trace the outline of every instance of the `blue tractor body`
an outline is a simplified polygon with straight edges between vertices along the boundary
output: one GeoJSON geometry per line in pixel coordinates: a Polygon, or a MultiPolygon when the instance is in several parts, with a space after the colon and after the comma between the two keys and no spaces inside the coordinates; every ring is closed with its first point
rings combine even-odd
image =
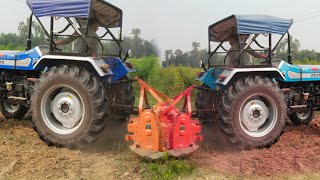
{"type": "Polygon", "coordinates": [[[294,21],[292,20],[263,15],[246,15],[242,16],[232,15],[214,24],[209,27],[209,57],[207,66],[201,61],[201,67],[205,71],[198,74],[197,80],[203,83],[199,88],[196,100],[196,112],[199,119],[205,121],[220,121],[220,126],[227,139],[233,144],[237,146],[241,149],[247,149],[269,147],[279,139],[288,118],[295,124],[303,124],[308,125],[313,119],[316,111],[320,111],[320,66],[312,65],[293,65],[291,51],[290,47],[291,37],[288,31],[294,21]],[[274,53],[281,41],[285,40],[284,37],[287,37],[288,45],[288,56],[287,60],[279,60],[274,53]]]}
{"type": "Polygon", "coordinates": [[[66,1],[58,0],[28,0],[26,1],[32,12],[29,21],[29,33],[27,41],[26,51],[21,52],[7,51],[0,52],[0,111],[5,118],[22,119],[28,111],[32,112],[32,119],[38,134],[46,143],[60,147],[81,148],[94,141],[101,134],[109,119],[125,119],[129,118],[134,107],[134,92],[131,84],[132,80],[128,79],[127,74],[134,71],[133,66],[125,61],[130,57],[130,50],[123,57],[122,40],[122,29],[123,13],[121,9],[103,0],[70,0],[66,1]],[[32,46],[33,17],[36,19],[43,32],[47,37],[47,45],[32,46]],[[116,49],[106,49],[105,45],[111,42],[116,44],[116,49]],[[62,21],[66,24],[64,28],[55,25],[62,21]],[[44,23],[50,23],[46,27],[44,23]]]}
{"type": "Polygon", "coordinates": [[[33,49],[23,52],[14,53],[10,52],[5,52],[0,54],[0,68],[2,69],[21,70],[31,71],[36,70],[33,66],[41,57],[41,53],[40,53],[35,49],[37,48],[33,48],[33,49]]]}
{"type": "MultiPolygon", "coordinates": [[[[46,49],[46,48],[42,46],[42,47],[37,46],[37,47],[31,49],[23,52],[6,52],[0,53],[0,69],[28,71],[40,71],[44,70],[47,66],[37,66],[38,61],[41,61],[44,56],[45,59],[45,57],[41,51],[41,49],[46,49]]],[[[103,58],[105,63],[109,65],[111,70],[105,78],[111,78],[111,82],[116,82],[127,75],[128,73],[136,71],[128,64],[123,62],[120,58],[116,57],[106,57],[108,58],[103,58]]]]}
{"type": "MultiPolygon", "coordinates": [[[[280,81],[284,83],[289,83],[312,82],[320,82],[320,66],[318,65],[293,65],[288,63],[284,61],[278,61],[280,60],[273,62],[273,64],[274,72],[279,73],[279,71],[282,75],[283,76],[274,77],[275,81],[280,81]]],[[[208,86],[211,90],[216,91],[222,88],[226,85],[228,85],[228,83],[224,83],[219,78],[223,78],[226,79],[229,74],[230,76],[232,71],[236,71],[239,69],[233,68],[217,68],[213,67],[208,69],[207,72],[201,73],[199,75],[196,79],[196,80],[201,82],[208,86]],[[225,75],[223,76],[221,77],[221,75],[225,75]]],[[[260,69],[263,70],[259,72],[264,72],[264,69],[260,69]]]]}
{"type": "Polygon", "coordinates": [[[320,80],[320,66],[318,65],[293,65],[288,63],[284,61],[281,61],[278,67],[279,71],[284,74],[285,78],[284,80],[279,80],[287,83],[306,82],[319,82],[320,80]]]}

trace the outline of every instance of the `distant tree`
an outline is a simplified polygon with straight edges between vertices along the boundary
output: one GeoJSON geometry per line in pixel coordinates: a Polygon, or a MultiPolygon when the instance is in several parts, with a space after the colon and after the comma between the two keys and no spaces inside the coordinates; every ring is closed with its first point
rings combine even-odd
{"type": "Polygon", "coordinates": [[[320,53],[315,51],[316,50],[309,50],[303,49],[305,50],[300,50],[295,59],[300,60],[315,60],[320,61],[320,53]]]}
{"type": "Polygon", "coordinates": [[[199,46],[200,48],[200,43],[198,42],[193,42],[192,44],[193,50],[198,50],[199,46]]]}
{"type": "Polygon", "coordinates": [[[132,33],[133,37],[134,38],[139,39],[141,34],[141,30],[139,28],[136,28],[132,29],[131,35],[132,33]]]}
{"type": "MultiPolygon", "coordinates": [[[[315,51],[316,50],[308,50],[306,49],[300,50],[300,42],[299,40],[292,37],[291,38],[291,53],[294,60],[299,60],[300,62],[313,60],[318,61],[320,61],[320,53],[315,51]]],[[[275,52],[275,58],[280,59],[287,60],[288,52],[288,39],[286,38],[280,42],[275,52]]]]}
{"type": "Polygon", "coordinates": [[[133,57],[138,58],[138,57],[149,56],[156,56],[158,55],[158,51],[156,45],[152,42],[141,38],[141,30],[138,28],[134,28],[136,29],[132,29],[131,35],[133,36],[124,37],[123,44],[124,50],[126,50],[131,49],[133,53],[133,57]]]}
{"type": "MultiPolygon", "coordinates": [[[[0,36],[0,44],[2,49],[15,50],[22,50],[24,49],[26,45],[26,41],[28,37],[29,31],[29,19],[26,20],[19,23],[18,28],[18,34],[14,33],[4,34],[3,32],[0,36]]],[[[33,46],[41,45],[45,44],[45,34],[42,28],[38,23],[34,22],[32,22],[32,42],[33,46]]]]}
{"type": "MultiPolygon", "coordinates": [[[[288,38],[285,38],[280,42],[275,51],[275,58],[280,59],[286,60],[288,55],[288,38]]],[[[291,35],[290,39],[291,49],[291,53],[294,59],[298,56],[300,48],[300,42],[299,40],[294,38],[291,35]]]]}
{"type": "MultiPolygon", "coordinates": [[[[132,29],[131,36],[123,37],[123,51],[127,51],[128,49],[132,49],[133,53],[133,57],[152,56],[158,56],[158,50],[154,42],[145,40],[141,38],[141,31],[138,27],[134,29],[132,29]]],[[[28,39],[29,29],[29,17],[27,20],[19,23],[18,28],[18,33],[0,34],[0,49],[7,50],[21,50],[25,49],[26,45],[26,40],[28,39]]],[[[32,43],[33,47],[46,44],[46,35],[41,26],[37,22],[32,22],[32,43]]],[[[114,42],[110,42],[108,43],[104,43],[104,53],[111,54],[118,54],[119,50],[118,45],[114,42]]],[[[71,50],[71,45],[63,48],[67,51],[71,50]]]]}
{"type": "Polygon", "coordinates": [[[200,60],[205,61],[208,59],[207,50],[205,49],[201,49],[200,50],[201,46],[199,42],[193,42],[192,45],[193,49],[191,51],[187,52],[183,52],[182,50],[178,49],[173,52],[173,50],[166,50],[165,53],[165,61],[162,62],[162,66],[165,67],[167,67],[171,65],[179,66],[180,65],[186,66],[197,67],[199,66],[199,62],[200,60]]]}

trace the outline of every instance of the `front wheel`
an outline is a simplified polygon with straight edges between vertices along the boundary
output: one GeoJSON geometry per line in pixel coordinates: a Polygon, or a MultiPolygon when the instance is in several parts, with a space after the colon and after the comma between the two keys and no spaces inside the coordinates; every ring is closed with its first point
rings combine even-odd
{"type": "Polygon", "coordinates": [[[230,86],[223,96],[221,105],[219,109],[219,114],[221,118],[221,126],[223,131],[227,137],[227,139],[241,149],[249,149],[269,147],[278,140],[282,133],[284,128],[287,115],[286,106],[283,95],[279,88],[276,84],[272,83],[270,79],[261,77],[254,77],[250,76],[239,80],[236,83],[230,86]]]}
{"type": "Polygon", "coordinates": [[[296,112],[290,115],[289,117],[292,122],[296,125],[309,125],[311,122],[315,117],[315,111],[313,110],[306,110],[308,111],[300,112],[296,112]]]}
{"type": "Polygon", "coordinates": [[[13,118],[16,119],[21,119],[25,116],[28,111],[28,108],[25,106],[19,104],[15,104],[7,101],[5,100],[0,102],[0,111],[3,116],[7,119],[13,118]]]}
{"type": "Polygon", "coordinates": [[[57,67],[53,67],[47,72],[43,74],[35,85],[35,91],[32,96],[32,116],[36,131],[37,131],[41,139],[45,141],[49,145],[53,145],[59,147],[78,148],[82,148],[89,143],[95,141],[106,125],[104,117],[108,111],[108,102],[106,96],[106,92],[104,88],[99,82],[97,78],[92,75],[85,69],[74,66],[61,65],[57,67]]]}

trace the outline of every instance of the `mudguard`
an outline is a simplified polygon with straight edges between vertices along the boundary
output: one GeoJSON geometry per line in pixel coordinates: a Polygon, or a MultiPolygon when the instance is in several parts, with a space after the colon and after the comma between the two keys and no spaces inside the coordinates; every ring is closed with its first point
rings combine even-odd
{"type": "Polygon", "coordinates": [[[208,72],[200,73],[196,79],[196,80],[201,82],[205,84],[212,90],[218,90],[218,85],[216,83],[217,80],[219,75],[226,69],[224,68],[211,68],[206,71],[208,72]]]}
{"type": "Polygon", "coordinates": [[[112,76],[111,81],[114,82],[118,81],[128,74],[128,73],[135,72],[135,69],[128,63],[124,63],[121,59],[112,57],[106,57],[108,58],[104,58],[105,63],[107,63],[110,67],[112,71],[113,75],[112,76]]]}
{"type": "Polygon", "coordinates": [[[233,77],[240,74],[254,73],[269,74],[275,75],[271,78],[276,78],[280,80],[286,80],[285,76],[281,73],[279,69],[271,67],[269,68],[211,68],[206,72],[199,75],[196,79],[197,80],[207,85],[211,90],[215,90],[215,91],[229,84],[233,77]]]}
{"type": "Polygon", "coordinates": [[[73,61],[89,62],[92,66],[101,77],[113,75],[112,74],[111,70],[104,72],[101,68],[102,65],[106,64],[104,60],[100,58],[86,57],[69,56],[55,55],[46,55],[42,57],[41,58],[38,62],[37,60],[36,64],[32,67],[35,69],[42,69],[44,64],[45,67],[45,62],[48,60],[54,60],[73,61]]]}
{"type": "Polygon", "coordinates": [[[251,73],[260,74],[266,74],[271,73],[273,74],[272,78],[275,78],[284,80],[286,79],[284,75],[278,70],[280,69],[269,67],[271,68],[231,68],[224,70],[220,76],[222,78],[218,78],[216,82],[218,84],[225,86],[229,84],[229,83],[235,75],[251,73]]]}

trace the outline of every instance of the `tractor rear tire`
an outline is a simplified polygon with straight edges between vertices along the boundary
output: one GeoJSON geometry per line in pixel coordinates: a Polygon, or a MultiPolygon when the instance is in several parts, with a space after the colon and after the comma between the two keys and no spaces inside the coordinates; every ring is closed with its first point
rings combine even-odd
{"type": "MultiPolygon", "coordinates": [[[[111,105],[111,107],[115,107],[111,109],[112,113],[112,114],[115,118],[119,118],[129,119],[131,115],[134,108],[135,100],[135,93],[131,82],[126,82],[117,84],[111,86],[110,89],[112,96],[110,99],[112,100],[111,105]],[[123,106],[120,110],[117,106],[123,106]]],[[[127,81],[128,79],[126,76],[119,81],[127,81]]]]}
{"type": "Polygon", "coordinates": [[[219,114],[221,118],[221,127],[223,132],[231,143],[235,145],[237,149],[246,150],[260,148],[271,147],[274,143],[278,141],[283,132],[287,116],[286,103],[283,94],[277,85],[271,82],[269,78],[248,76],[248,77],[239,80],[230,86],[224,94],[222,98],[222,102],[219,110],[219,114]]]}
{"type": "Polygon", "coordinates": [[[103,130],[106,125],[106,121],[109,107],[105,88],[94,75],[90,74],[86,69],[75,66],[60,65],[50,68],[48,72],[44,73],[35,84],[35,90],[32,96],[32,117],[35,128],[40,138],[50,146],[65,147],[72,149],[82,149],[92,142],[96,140],[103,130]]]}
{"type": "Polygon", "coordinates": [[[290,120],[296,125],[309,125],[311,122],[315,117],[315,111],[313,110],[309,110],[306,112],[297,112],[290,115],[289,116],[290,120]]]}
{"type": "Polygon", "coordinates": [[[214,102],[215,99],[219,98],[216,92],[210,91],[208,86],[204,85],[201,86],[203,87],[199,89],[196,98],[195,109],[196,107],[196,114],[200,121],[214,121],[215,117],[214,102]]]}
{"type": "Polygon", "coordinates": [[[12,104],[7,101],[1,101],[0,104],[0,111],[3,116],[7,119],[12,119],[10,118],[17,119],[21,119],[27,114],[28,110],[29,109],[25,106],[18,104],[12,104]]]}

